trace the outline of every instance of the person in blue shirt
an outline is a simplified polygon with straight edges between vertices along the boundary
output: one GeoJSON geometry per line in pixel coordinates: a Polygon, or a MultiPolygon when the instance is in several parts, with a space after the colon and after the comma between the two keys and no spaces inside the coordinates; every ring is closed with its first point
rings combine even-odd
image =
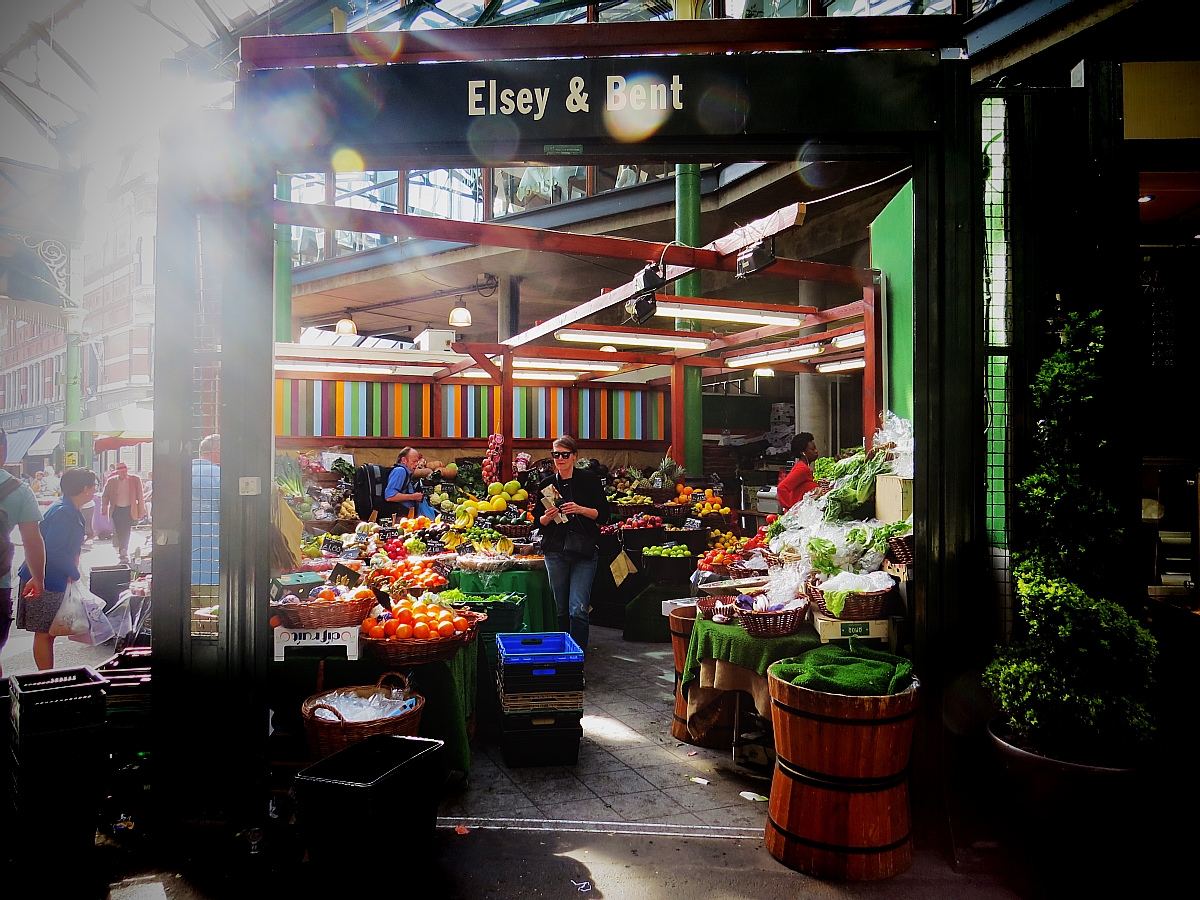
{"type": "Polygon", "coordinates": [[[98,481],[94,472],[82,468],[67,470],[61,481],[62,498],[48,509],[39,525],[46,551],[44,587],[40,592],[31,582],[32,574],[27,564],[20,567],[21,592],[16,621],[18,628],[35,632],[33,654],[39,670],[54,669],[53,637],[49,633],[51,625],[62,603],[68,584],[80,579],[79,560],[85,533],[85,525],[81,508],[93,499],[98,481]]]}
{"type": "MultiPolygon", "coordinates": [[[[191,586],[213,586],[219,584],[219,546],[221,471],[221,443],[219,434],[211,434],[201,440],[197,459],[192,460],[191,468],[191,586]]],[[[193,588],[193,598],[215,599],[215,591],[198,592],[193,588]]]]}
{"type": "Polygon", "coordinates": [[[388,502],[397,503],[402,508],[401,515],[406,515],[424,498],[424,494],[413,485],[413,476],[420,459],[420,452],[410,446],[402,449],[390,474],[385,492],[385,498],[388,502]]]}
{"type": "MultiPolygon", "coordinates": [[[[0,652],[5,646],[13,619],[13,607],[10,574],[14,548],[11,536],[14,526],[18,529],[25,559],[31,571],[30,581],[39,593],[42,589],[45,565],[45,553],[39,525],[42,517],[35,497],[29,486],[0,468],[0,530],[0,566],[0,652]]],[[[7,457],[7,434],[0,427],[0,462],[7,457]]]]}

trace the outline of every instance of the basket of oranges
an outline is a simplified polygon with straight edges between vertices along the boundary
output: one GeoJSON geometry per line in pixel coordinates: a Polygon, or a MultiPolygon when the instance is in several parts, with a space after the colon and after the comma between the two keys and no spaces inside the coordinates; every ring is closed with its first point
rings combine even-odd
{"type": "Polygon", "coordinates": [[[452,657],[459,649],[475,640],[479,624],[487,619],[486,613],[440,606],[406,598],[399,601],[376,617],[362,619],[362,642],[368,654],[397,666],[422,664],[452,657]]]}
{"type": "Polygon", "coordinates": [[[374,591],[367,587],[348,588],[337,585],[326,585],[315,590],[307,599],[285,604],[272,604],[271,611],[273,618],[278,618],[280,624],[286,627],[311,629],[343,627],[360,623],[377,602],[374,591]]]}

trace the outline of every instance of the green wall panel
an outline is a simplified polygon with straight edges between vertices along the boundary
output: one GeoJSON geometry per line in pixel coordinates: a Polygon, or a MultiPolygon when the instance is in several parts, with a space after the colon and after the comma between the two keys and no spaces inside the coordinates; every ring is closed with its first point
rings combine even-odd
{"type": "Polygon", "coordinates": [[[914,415],[913,348],[913,250],[914,242],[913,219],[913,186],[910,180],[879,214],[870,227],[871,266],[883,271],[885,284],[887,401],[890,410],[911,421],[914,415]]]}

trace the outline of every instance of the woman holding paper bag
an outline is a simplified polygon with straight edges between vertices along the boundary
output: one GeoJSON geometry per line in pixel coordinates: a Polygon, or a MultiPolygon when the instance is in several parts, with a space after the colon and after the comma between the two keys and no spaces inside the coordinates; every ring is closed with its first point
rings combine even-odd
{"type": "Polygon", "coordinates": [[[66,471],[61,480],[62,498],[47,510],[40,525],[46,552],[44,588],[39,591],[27,583],[32,575],[25,565],[20,568],[21,593],[16,621],[17,627],[35,633],[33,652],[35,662],[40,670],[52,669],[54,665],[53,636],[49,633],[69,583],[80,579],[78,564],[86,527],[80,509],[92,499],[96,490],[97,476],[87,469],[77,468],[66,471]]]}
{"type": "Polygon", "coordinates": [[[538,484],[544,510],[539,520],[543,536],[543,551],[557,609],[559,631],[569,632],[578,645],[586,652],[589,628],[590,595],[598,563],[599,527],[608,521],[609,506],[599,479],[587,470],[576,470],[577,446],[574,438],[564,435],[554,441],[551,452],[555,473],[538,484]]]}

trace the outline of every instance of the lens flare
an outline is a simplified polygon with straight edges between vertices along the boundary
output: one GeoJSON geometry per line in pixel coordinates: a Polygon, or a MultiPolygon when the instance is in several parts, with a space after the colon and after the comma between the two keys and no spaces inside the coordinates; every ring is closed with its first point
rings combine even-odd
{"type": "Polygon", "coordinates": [[[625,143],[632,143],[642,141],[656,133],[671,115],[673,104],[672,92],[669,84],[656,76],[637,75],[628,79],[618,76],[610,76],[607,80],[604,119],[606,130],[616,140],[625,143]]]}
{"type": "Polygon", "coordinates": [[[359,59],[370,64],[384,64],[397,61],[402,51],[404,38],[404,32],[355,32],[346,36],[350,51],[359,59]]]}
{"type": "Polygon", "coordinates": [[[354,172],[363,172],[366,168],[362,157],[355,149],[342,147],[336,150],[331,157],[332,168],[335,173],[354,172]]]}
{"type": "Polygon", "coordinates": [[[748,99],[732,84],[716,84],[705,90],[697,106],[697,118],[703,130],[710,135],[727,135],[741,133],[745,128],[749,112],[748,99]]]}
{"type": "Polygon", "coordinates": [[[475,119],[468,128],[467,138],[473,154],[482,163],[489,166],[500,165],[512,161],[516,154],[520,138],[519,126],[508,116],[489,116],[475,119]]]}

